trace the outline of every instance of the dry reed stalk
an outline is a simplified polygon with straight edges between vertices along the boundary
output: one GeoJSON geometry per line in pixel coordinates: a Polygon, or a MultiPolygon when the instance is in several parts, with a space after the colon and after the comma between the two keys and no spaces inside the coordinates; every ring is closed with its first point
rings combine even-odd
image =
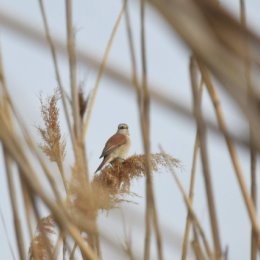
{"type": "MultiPolygon", "coordinates": [[[[16,18],[8,16],[0,11],[0,21],[2,26],[11,31],[22,37],[29,39],[35,44],[42,47],[46,47],[45,41],[45,37],[37,30],[33,27],[16,18]]],[[[189,109],[182,103],[179,100],[162,93],[160,90],[164,88],[159,85],[157,86],[151,84],[150,92],[151,98],[156,104],[163,108],[167,109],[169,112],[176,113],[176,112],[183,116],[183,118],[190,120],[194,120],[193,115],[189,109]]],[[[120,83],[120,88],[131,89],[132,85],[132,80],[124,73],[119,69],[107,64],[105,72],[105,75],[111,79],[120,83]]],[[[91,68],[97,69],[100,65],[97,58],[96,58],[89,53],[78,50],[78,62],[84,64],[82,65],[93,67],[91,68]]],[[[60,54],[65,56],[67,54],[66,47],[64,43],[54,37],[52,37],[54,45],[55,45],[57,50],[60,54]]],[[[244,138],[240,138],[233,134],[230,134],[231,138],[238,144],[244,147],[248,147],[249,145],[248,141],[244,138]]],[[[219,135],[221,134],[218,128],[215,123],[209,120],[204,121],[211,131],[219,135]]]]}
{"type": "Polygon", "coordinates": [[[58,65],[57,55],[56,52],[54,42],[51,35],[49,27],[46,13],[43,1],[39,0],[39,5],[43,21],[46,39],[48,43],[50,50],[52,58],[56,78],[61,96],[63,106],[66,120],[73,146],[74,144],[74,150],[75,148],[75,138],[74,133],[72,130],[71,124],[69,116],[69,112],[65,97],[65,93],[58,65]]]}
{"type": "Polygon", "coordinates": [[[196,242],[198,241],[193,240],[192,243],[192,247],[196,258],[194,259],[199,260],[205,260],[205,258],[204,258],[198,243],[196,242]]]}
{"type": "MultiPolygon", "coordinates": [[[[36,205],[36,197],[31,190],[28,184],[24,178],[23,177],[22,171],[19,166],[19,172],[24,188],[27,192],[28,197],[28,201],[30,201],[30,205],[32,213],[33,213],[36,220],[37,226],[37,233],[32,236],[29,249],[29,259],[32,260],[49,260],[51,259],[55,260],[55,259],[52,254],[52,242],[48,235],[49,228],[45,227],[41,225],[42,221],[40,218],[38,207],[36,205]]],[[[26,221],[32,220],[32,216],[31,218],[26,221]]],[[[33,224],[29,223],[29,226],[33,224]]]]}
{"type": "MultiPolygon", "coordinates": [[[[72,140],[74,151],[74,155],[76,159],[76,163],[82,165],[78,167],[82,168],[84,173],[86,173],[86,177],[85,181],[88,182],[88,177],[87,162],[85,158],[85,149],[84,145],[80,140],[81,125],[79,123],[79,114],[81,107],[79,107],[80,95],[77,88],[76,69],[76,58],[73,27],[72,22],[72,5],[71,1],[67,1],[66,4],[67,31],[67,47],[69,59],[70,76],[71,86],[72,103],[72,107],[74,118],[74,133],[71,129],[65,97],[64,90],[62,86],[61,78],[59,73],[57,61],[56,54],[53,42],[51,37],[49,31],[46,14],[44,8],[43,2],[41,1],[39,2],[44,23],[45,28],[45,32],[51,51],[55,69],[56,76],[59,86],[63,102],[64,112],[65,110],[66,117],[72,140]],[[77,136],[77,143],[75,140],[75,136],[77,136]]],[[[67,182],[65,178],[64,170],[62,160],[58,160],[57,163],[67,194],[68,192],[67,182]]]]}
{"type": "MultiPolygon", "coordinates": [[[[250,161],[251,183],[251,197],[257,214],[257,181],[256,172],[257,154],[256,150],[254,146],[254,142],[252,136],[252,126],[253,125],[249,124],[250,134],[250,161]]],[[[252,223],[251,232],[251,260],[257,260],[258,237],[260,235],[256,233],[252,223]]],[[[251,74],[251,66],[250,61],[245,61],[245,74],[246,82],[248,93],[248,102],[250,102],[250,97],[253,93],[252,88],[250,72],[251,74]]],[[[245,28],[247,28],[246,15],[246,9],[244,0],[240,0],[240,17],[241,25],[245,28]]],[[[248,56],[250,56],[250,52],[249,52],[247,44],[246,44],[244,48],[246,50],[244,51],[248,53],[248,56]]]]}
{"type": "Polygon", "coordinates": [[[145,189],[146,187],[146,201],[145,222],[145,231],[144,256],[144,260],[150,260],[151,228],[152,203],[152,181],[150,173],[151,172],[150,167],[149,152],[150,148],[149,139],[149,116],[148,111],[149,107],[149,98],[147,88],[147,76],[145,56],[145,52],[144,21],[144,1],[142,0],[140,1],[141,9],[140,7],[141,14],[140,12],[141,22],[141,35],[142,69],[142,92],[139,93],[140,97],[140,104],[139,108],[140,118],[140,122],[142,134],[143,145],[145,152],[146,159],[145,166],[146,172],[147,172],[145,189]]]}
{"type": "Polygon", "coordinates": [[[10,240],[7,229],[6,227],[7,227],[3,214],[1,208],[0,209],[0,216],[2,224],[6,238],[7,243],[12,256],[12,259],[15,260],[16,260],[16,259],[13,248],[12,246],[13,246],[10,240]]]}
{"type": "Polygon", "coordinates": [[[77,244],[75,241],[70,255],[69,260],[73,260],[74,258],[75,253],[77,248],[77,244]]]}
{"type": "Polygon", "coordinates": [[[63,238],[65,235],[63,231],[59,231],[59,234],[57,240],[55,244],[54,251],[54,256],[57,256],[59,252],[59,249],[61,246],[63,238]]]}
{"type": "MultiPolygon", "coordinates": [[[[22,260],[26,259],[25,255],[24,240],[23,232],[21,224],[16,193],[17,195],[14,180],[14,173],[13,169],[14,163],[13,158],[4,145],[3,146],[3,155],[5,170],[7,181],[10,197],[14,224],[16,237],[17,247],[18,245],[19,256],[22,260]]],[[[5,91],[6,85],[2,60],[2,54],[0,51],[0,85],[1,89],[0,104],[0,109],[2,109],[7,123],[7,131],[13,131],[13,125],[9,106],[5,91]]]]}
{"type": "Polygon", "coordinates": [[[105,69],[107,65],[108,58],[113,45],[114,40],[120,24],[126,7],[126,0],[124,0],[123,5],[113,27],[105,52],[98,70],[98,73],[96,81],[93,90],[89,99],[89,103],[87,107],[87,113],[86,118],[83,125],[83,140],[87,139],[86,138],[87,132],[89,126],[89,122],[91,117],[95,101],[98,89],[99,89],[100,82],[105,71],[105,69]]]}
{"type": "MultiPolygon", "coordinates": [[[[231,159],[234,169],[244,200],[249,216],[255,232],[259,234],[260,231],[255,208],[252,200],[247,189],[245,180],[242,173],[241,167],[239,162],[234,144],[229,136],[222,108],[221,107],[220,101],[216,91],[210,79],[210,77],[205,67],[199,62],[199,65],[202,76],[206,86],[214,107],[217,118],[218,123],[226,142],[231,159]]],[[[259,248],[259,241],[258,246],[259,248]]]]}
{"type": "MultiPolygon", "coordinates": [[[[258,134],[260,127],[260,120],[258,113],[259,94],[256,90],[251,97],[250,105],[245,99],[246,93],[244,86],[244,81],[243,77],[244,73],[243,63],[244,59],[250,59],[244,52],[243,46],[246,40],[247,40],[252,53],[252,61],[257,67],[260,61],[260,41],[258,37],[250,31],[241,27],[240,23],[236,20],[221,7],[209,1],[200,0],[192,1],[187,1],[175,0],[167,1],[151,0],[150,2],[163,16],[168,22],[173,29],[177,31],[182,38],[199,58],[204,62],[211,71],[223,84],[224,88],[240,107],[252,125],[252,131],[256,147],[259,151],[260,145],[260,137],[258,134]],[[181,14],[185,14],[185,19],[181,14]]],[[[254,86],[257,86],[258,82],[254,82],[254,86]]]]}
{"type": "MultiPolygon", "coordinates": [[[[197,128],[196,133],[195,140],[193,150],[192,166],[191,171],[191,176],[189,190],[189,198],[192,205],[193,199],[195,183],[196,167],[196,166],[199,148],[199,141],[198,130],[197,128]]],[[[191,218],[189,212],[188,213],[186,219],[186,221],[184,237],[182,248],[182,260],[186,260],[187,257],[188,247],[189,236],[191,224],[191,218]]],[[[201,104],[203,92],[203,81],[201,80],[199,91],[199,101],[201,104]]]]}
{"type": "Polygon", "coordinates": [[[196,228],[193,228],[194,238],[193,242],[192,240],[192,245],[194,253],[196,257],[196,260],[205,260],[206,258],[206,256],[204,255],[200,245],[198,236],[196,228]]]}
{"type": "MultiPolygon", "coordinates": [[[[52,242],[51,237],[50,239],[49,235],[53,234],[52,229],[54,229],[55,223],[52,217],[50,216],[46,218],[40,218],[40,216],[38,206],[36,203],[36,194],[34,194],[27,182],[24,178],[23,175],[22,170],[19,166],[19,171],[24,190],[25,190],[28,196],[28,201],[30,202],[30,206],[38,224],[36,231],[36,234],[32,237],[30,245],[29,254],[29,256],[30,260],[56,259],[54,254],[52,242]]],[[[30,218],[31,221],[33,219],[31,218],[30,218]]],[[[30,227],[31,223],[29,223],[30,227]]],[[[29,217],[28,220],[29,221],[29,217]]]]}
{"type": "Polygon", "coordinates": [[[33,221],[32,214],[32,203],[29,188],[28,190],[28,186],[22,177],[21,181],[22,191],[23,199],[25,206],[25,212],[26,216],[27,226],[29,230],[30,241],[31,239],[32,241],[33,233],[33,229],[32,225],[33,221]]]}
{"type": "Polygon", "coordinates": [[[214,254],[216,259],[220,259],[222,255],[222,249],[219,235],[219,231],[217,217],[216,213],[215,202],[212,183],[209,165],[208,156],[206,137],[206,131],[202,114],[200,101],[199,98],[198,89],[196,81],[196,76],[195,59],[191,57],[190,66],[191,84],[192,88],[194,107],[194,112],[197,122],[197,126],[200,143],[201,157],[205,187],[207,196],[207,200],[209,213],[211,226],[212,236],[214,244],[214,254]]]}
{"type": "Polygon", "coordinates": [[[66,18],[67,40],[67,50],[69,61],[70,84],[71,89],[72,107],[74,123],[74,131],[76,139],[76,143],[77,142],[81,139],[81,128],[80,119],[78,94],[77,77],[77,72],[76,53],[75,38],[73,24],[73,9],[72,0],[66,0],[66,18]]]}
{"type": "MultiPolygon", "coordinates": [[[[258,126],[256,125],[252,127],[254,128],[254,129],[258,126]]],[[[250,115],[251,112],[251,110],[248,112],[250,115]],[[249,112],[250,112],[250,113],[249,113],[249,112]]],[[[235,50],[237,52],[240,50],[235,50]]],[[[155,220],[155,225],[157,223],[155,220]]],[[[154,211],[155,213],[157,212],[155,211],[154,211]]],[[[155,216],[154,219],[156,219],[155,216]]],[[[240,101],[239,100],[239,102],[240,102],[240,101]]],[[[252,121],[252,120],[251,119],[251,121],[252,121]]],[[[158,249],[158,251],[159,251],[159,250],[158,249]]]]}
{"type": "Polygon", "coordinates": [[[10,132],[5,130],[7,129],[5,117],[3,115],[2,111],[0,111],[0,118],[2,122],[0,129],[0,138],[2,142],[17,164],[21,170],[22,175],[25,179],[29,186],[32,191],[37,194],[51,211],[56,220],[64,230],[66,230],[71,236],[79,245],[86,255],[91,259],[97,260],[98,258],[91,248],[87,245],[81,237],[79,232],[77,228],[72,224],[66,211],[57,204],[52,202],[47,195],[43,190],[39,181],[33,169],[24,153],[17,136],[10,132]]]}
{"type": "MultiPolygon", "coordinates": [[[[71,90],[72,108],[74,123],[74,129],[75,137],[76,141],[74,150],[75,162],[76,167],[78,168],[83,178],[82,179],[85,188],[88,190],[90,189],[89,182],[89,175],[87,159],[86,149],[84,141],[82,137],[82,123],[80,119],[81,114],[80,113],[80,109],[81,109],[79,105],[80,99],[79,100],[80,94],[77,84],[77,72],[76,53],[75,38],[73,24],[73,6],[71,0],[66,0],[66,18],[67,40],[67,50],[69,61],[70,83],[71,90]]],[[[80,247],[83,259],[84,252],[83,254],[82,250],[80,247]]]]}
{"type": "MultiPolygon", "coordinates": [[[[53,178],[48,168],[44,162],[39,154],[33,141],[24,123],[12,101],[11,97],[8,91],[4,78],[3,66],[2,61],[0,56],[0,78],[3,84],[2,85],[2,91],[5,98],[7,102],[6,106],[10,106],[11,109],[22,130],[24,136],[27,144],[30,149],[32,152],[36,157],[40,163],[41,166],[43,170],[46,175],[48,180],[57,199],[60,203],[60,205],[62,205],[62,201],[55,183],[53,178]]],[[[0,54],[1,56],[1,51],[0,54]]]]}
{"type": "Polygon", "coordinates": [[[150,96],[148,88],[147,75],[146,47],[145,24],[145,6],[146,0],[140,0],[140,9],[141,31],[140,30],[141,38],[141,56],[142,78],[142,91],[140,99],[143,102],[139,108],[140,118],[140,122],[142,133],[143,145],[145,153],[145,157],[146,161],[145,163],[146,171],[146,208],[145,219],[146,229],[145,234],[144,257],[145,260],[150,260],[150,251],[151,229],[151,223],[153,223],[156,239],[158,259],[163,260],[162,242],[157,212],[155,202],[153,189],[153,185],[151,173],[152,171],[151,166],[150,143],[150,96]]]}
{"type": "MultiPolygon", "coordinates": [[[[46,239],[47,241],[46,235],[45,233],[40,236],[38,230],[39,232],[38,226],[40,222],[39,213],[37,208],[36,210],[36,205],[34,196],[33,192],[31,192],[27,194],[29,194],[29,198],[31,202],[33,215],[37,224],[37,226],[36,230],[33,234],[31,239],[30,240],[30,244],[28,252],[28,258],[31,260],[41,260],[45,258],[45,259],[49,260],[51,255],[49,248],[47,248],[46,239]]],[[[30,189],[26,182],[24,181],[25,187],[26,185],[28,189],[30,189]]],[[[49,246],[49,241],[48,244],[49,246]]]]}
{"type": "Polygon", "coordinates": [[[137,102],[139,106],[139,110],[141,105],[141,99],[140,101],[141,95],[140,90],[141,92],[140,86],[138,80],[137,66],[136,55],[134,44],[132,28],[129,11],[128,4],[128,0],[127,0],[126,5],[125,18],[126,24],[126,28],[128,41],[130,57],[131,61],[132,71],[132,83],[135,88],[136,88],[137,102]]]}
{"type": "MultiPolygon", "coordinates": [[[[137,67],[135,51],[131,25],[128,7],[127,5],[126,10],[126,23],[128,40],[132,69],[132,82],[135,88],[137,97],[137,102],[139,109],[140,115],[142,115],[142,90],[140,85],[139,85],[137,73],[137,67]]],[[[141,2],[141,18],[142,22],[141,35],[142,40],[141,45],[143,58],[142,56],[143,81],[143,86],[145,89],[145,83],[147,86],[146,71],[145,51],[144,18],[144,2],[141,2]]],[[[150,209],[146,208],[146,231],[145,238],[144,255],[144,259],[150,259],[150,238],[151,234],[150,213],[150,209]]],[[[154,213],[154,223],[156,231],[157,242],[158,258],[161,259],[163,258],[162,254],[161,237],[157,218],[155,209],[153,209],[154,213]]],[[[147,190],[147,183],[152,186],[147,176],[146,188],[147,190]]],[[[143,128],[142,124],[143,120],[140,117],[141,123],[142,130],[143,128]]],[[[143,141],[145,134],[143,131],[143,141]]],[[[147,198],[149,197],[148,193],[146,193],[147,198]]],[[[148,202],[146,207],[150,207],[148,204],[148,202]]],[[[132,255],[128,256],[131,258],[132,255]]]]}
{"type": "Polygon", "coordinates": [[[75,163],[84,178],[83,179],[86,188],[89,189],[89,179],[87,159],[86,152],[86,148],[84,142],[82,138],[82,125],[80,119],[79,93],[77,83],[77,68],[75,38],[73,24],[73,6],[71,0],[66,0],[66,18],[67,40],[67,50],[69,61],[70,83],[71,91],[72,107],[74,123],[74,130],[76,142],[75,147],[74,153],[75,159],[75,163]]]}
{"type": "MultiPolygon", "coordinates": [[[[199,146],[198,133],[196,133],[195,141],[194,145],[193,156],[191,174],[190,184],[189,193],[189,198],[191,203],[193,202],[194,186],[195,182],[196,164],[199,146]]],[[[187,213],[186,222],[184,236],[182,247],[182,260],[186,260],[187,259],[188,247],[189,237],[191,224],[192,224],[191,220],[192,220],[189,212],[187,213]]]]}
{"type": "Polygon", "coordinates": [[[37,159],[39,162],[48,180],[56,198],[60,204],[61,205],[63,205],[63,203],[57,187],[53,177],[45,162],[43,160],[38,151],[38,150],[27,129],[15,106],[14,105],[9,93],[6,87],[5,86],[4,90],[6,97],[14,115],[19,125],[20,126],[26,142],[32,153],[37,159]]]}
{"type": "MultiPolygon", "coordinates": [[[[126,20],[126,25],[128,40],[130,56],[131,60],[132,72],[132,82],[134,87],[135,87],[137,99],[137,102],[139,109],[141,115],[142,107],[142,90],[140,85],[139,87],[137,72],[137,66],[136,57],[133,38],[132,29],[129,12],[128,5],[126,7],[126,12],[125,16],[126,20]]],[[[150,238],[151,234],[150,213],[146,207],[146,232],[145,237],[144,254],[144,258],[145,260],[150,259],[150,238]]],[[[133,256],[130,251],[129,253],[128,251],[129,259],[132,259],[133,256]]],[[[144,12],[144,3],[140,3],[142,4],[142,12],[144,12]]],[[[141,17],[145,16],[141,13],[141,17]]],[[[146,188],[147,186],[147,181],[146,183],[146,188]]],[[[141,121],[142,123],[142,118],[141,121]]]]}
{"type": "Polygon", "coordinates": [[[63,243],[63,239],[64,235],[62,231],[59,233],[59,235],[55,245],[53,249],[53,259],[57,259],[58,257],[59,252],[62,244],[63,243]]]}
{"type": "Polygon", "coordinates": [[[30,149],[32,154],[36,157],[39,162],[42,169],[54,193],[55,197],[59,203],[60,206],[63,206],[64,203],[63,202],[57,186],[55,181],[53,177],[51,172],[41,156],[38,151],[35,144],[30,136],[29,132],[28,132],[26,127],[25,127],[24,123],[15,108],[12,101],[9,98],[9,101],[12,107],[14,115],[19,123],[21,127],[26,143],[30,149]]]}
{"type": "Polygon", "coordinates": [[[16,195],[16,191],[13,178],[14,173],[12,169],[12,159],[10,155],[6,149],[4,148],[3,150],[5,167],[6,169],[6,174],[8,186],[11,202],[12,211],[15,230],[16,236],[17,245],[18,245],[19,256],[21,260],[25,260],[26,258],[25,256],[24,239],[20,216],[18,208],[18,204],[16,195]]]}
{"type": "Polygon", "coordinates": [[[209,258],[210,260],[213,256],[212,251],[210,248],[209,243],[202,225],[201,224],[192,206],[192,204],[189,197],[186,195],[185,190],[182,185],[180,180],[175,172],[172,162],[166,157],[167,154],[163,151],[162,147],[160,147],[161,153],[164,156],[165,160],[167,163],[168,168],[172,174],[173,177],[182,195],[186,206],[188,210],[194,224],[198,230],[203,241],[205,248],[206,251],[209,258]]]}
{"type": "MultiPolygon", "coordinates": [[[[99,257],[99,245],[95,242],[99,242],[96,238],[99,236],[97,224],[96,222],[99,198],[98,194],[95,194],[96,190],[92,187],[91,183],[87,183],[85,179],[85,175],[82,174],[81,165],[75,164],[72,169],[72,175],[71,180],[69,184],[69,188],[71,199],[68,204],[68,206],[70,209],[71,216],[73,220],[77,225],[82,235],[85,231],[88,236],[88,241],[87,241],[89,245],[96,253],[99,257]],[[83,223],[87,221],[87,225],[91,228],[86,228],[80,224],[83,220],[83,223]]],[[[81,251],[83,258],[84,258],[83,253],[81,251]]]]}
{"type": "MultiPolygon", "coordinates": [[[[24,243],[23,234],[19,218],[18,217],[18,209],[15,194],[15,189],[13,177],[13,173],[11,170],[12,163],[11,158],[8,152],[4,146],[4,157],[6,165],[7,172],[7,176],[11,197],[12,204],[16,209],[14,210],[15,220],[15,227],[17,238],[19,253],[21,259],[25,259],[25,252],[23,246],[24,243]]],[[[3,97],[1,112],[4,112],[4,118],[6,123],[9,128],[9,131],[13,132],[11,116],[11,107],[10,103],[6,84],[4,80],[3,66],[0,60],[1,66],[0,65],[1,72],[1,77],[3,97]]],[[[22,187],[22,193],[24,201],[26,208],[26,217],[31,237],[32,237],[31,222],[30,214],[29,210],[31,206],[30,204],[31,198],[29,191],[27,189],[27,185],[22,176],[20,167],[18,167],[19,175],[19,181],[22,187]]]]}
{"type": "Polygon", "coordinates": [[[135,258],[134,259],[134,254],[132,250],[132,248],[131,239],[127,238],[125,238],[123,246],[123,249],[125,253],[128,257],[129,260],[134,260],[135,258]]]}
{"type": "Polygon", "coordinates": [[[5,147],[3,148],[4,162],[6,171],[6,175],[8,186],[11,202],[12,211],[15,230],[16,236],[17,245],[18,245],[19,256],[22,260],[26,259],[25,255],[24,240],[23,232],[21,222],[16,194],[16,190],[13,177],[14,173],[12,169],[12,166],[13,162],[11,157],[7,150],[6,151],[5,147]]]}
{"type": "Polygon", "coordinates": [[[62,253],[63,257],[63,260],[66,260],[66,256],[67,246],[66,238],[64,235],[63,242],[63,249],[62,253]]]}

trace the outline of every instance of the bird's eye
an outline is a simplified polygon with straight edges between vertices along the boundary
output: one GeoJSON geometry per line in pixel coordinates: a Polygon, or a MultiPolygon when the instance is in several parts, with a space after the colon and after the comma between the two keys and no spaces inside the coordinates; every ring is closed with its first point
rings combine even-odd
{"type": "Polygon", "coordinates": [[[117,128],[121,130],[122,129],[128,129],[128,126],[126,125],[121,125],[117,128]]]}

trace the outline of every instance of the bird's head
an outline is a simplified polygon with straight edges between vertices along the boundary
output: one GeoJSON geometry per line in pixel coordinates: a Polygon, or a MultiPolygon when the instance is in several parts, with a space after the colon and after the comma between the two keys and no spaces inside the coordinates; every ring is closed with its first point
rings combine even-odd
{"type": "Polygon", "coordinates": [[[118,125],[118,131],[117,132],[121,134],[129,134],[128,127],[128,125],[124,123],[122,123],[118,125]]]}

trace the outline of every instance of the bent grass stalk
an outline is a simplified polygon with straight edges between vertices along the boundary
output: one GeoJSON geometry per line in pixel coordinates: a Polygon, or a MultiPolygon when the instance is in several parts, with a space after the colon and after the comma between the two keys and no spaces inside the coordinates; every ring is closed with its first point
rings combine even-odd
{"type": "Polygon", "coordinates": [[[100,82],[104,73],[106,68],[109,55],[110,52],[112,48],[115,37],[122,19],[126,6],[126,0],[124,0],[124,2],[121,10],[117,18],[111,33],[105,52],[100,66],[99,66],[97,78],[94,87],[90,96],[89,102],[86,113],[87,115],[83,125],[83,140],[87,139],[86,138],[87,132],[95,101],[96,97],[100,84],[100,82]]]}

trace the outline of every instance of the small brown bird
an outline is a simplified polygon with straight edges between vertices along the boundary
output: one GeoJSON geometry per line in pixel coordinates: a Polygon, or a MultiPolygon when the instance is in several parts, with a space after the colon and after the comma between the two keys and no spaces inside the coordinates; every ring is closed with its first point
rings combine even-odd
{"type": "Polygon", "coordinates": [[[118,128],[117,133],[110,137],[106,143],[101,155],[99,158],[105,157],[103,159],[103,160],[95,172],[101,170],[104,165],[111,162],[116,159],[120,159],[124,160],[126,158],[128,151],[130,147],[130,138],[129,136],[128,125],[123,123],[118,125],[118,128]]]}

